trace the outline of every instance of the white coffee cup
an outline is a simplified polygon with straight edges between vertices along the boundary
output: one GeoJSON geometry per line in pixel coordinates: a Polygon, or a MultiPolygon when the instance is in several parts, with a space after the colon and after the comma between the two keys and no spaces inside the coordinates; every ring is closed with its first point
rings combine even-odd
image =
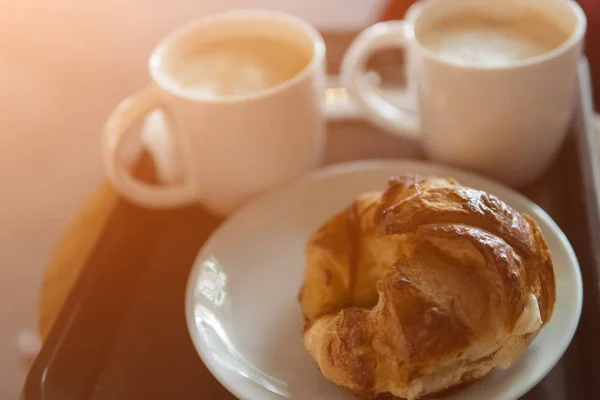
{"type": "Polygon", "coordinates": [[[545,170],[559,150],[565,137],[576,100],[578,62],[581,58],[586,22],[585,14],[574,1],[560,0],[508,0],[496,1],[466,0],[421,0],[409,9],[404,20],[379,23],[368,28],[357,37],[348,49],[341,66],[341,79],[371,121],[391,132],[421,140],[424,148],[430,158],[485,173],[516,186],[529,183],[545,170]],[[498,19],[522,18],[527,13],[544,17],[565,32],[565,42],[542,54],[499,65],[486,65],[476,62],[461,62],[443,57],[423,44],[419,36],[441,21],[462,15],[483,16],[498,19]],[[391,105],[370,88],[363,78],[369,56],[377,51],[390,48],[404,49],[407,62],[407,89],[414,98],[414,109],[400,109],[391,105]]]}
{"type": "Polygon", "coordinates": [[[118,191],[134,203],[149,207],[171,207],[200,202],[214,213],[227,214],[258,193],[302,174],[319,164],[324,150],[326,121],[324,108],[326,81],[325,43],[316,29],[301,19],[279,12],[259,10],[239,10],[216,15],[192,23],[170,34],[158,44],[150,58],[149,69],[153,85],[125,99],[110,116],[106,124],[103,145],[103,158],[109,179],[118,191]],[[299,72],[283,82],[254,92],[216,96],[208,96],[180,85],[172,72],[187,60],[183,55],[200,44],[232,37],[250,37],[254,35],[286,41],[311,53],[307,63],[299,72]],[[120,155],[132,135],[140,135],[130,127],[159,107],[165,111],[173,136],[172,141],[182,167],[183,179],[179,183],[163,186],[150,185],[134,178],[124,166],[120,155]]]}

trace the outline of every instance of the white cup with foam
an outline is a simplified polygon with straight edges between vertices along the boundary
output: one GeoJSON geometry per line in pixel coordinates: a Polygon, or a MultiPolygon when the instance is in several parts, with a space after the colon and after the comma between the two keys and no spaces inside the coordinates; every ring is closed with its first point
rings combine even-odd
{"type": "Polygon", "coordinates": [[[152,85],[122,101],[107,120],[103,138],[103,158],[109,180],[122,195],[137,204],[149,207],[172,207],[199,202],[216,214],[228,214],[256,194],[301,175],[320,164],[324,150],[326,122],[325,109],[326,67],[324,40],[316,29],[303,20],[280,12],[257,10],[239,10],[216,15],[194,22],[175,31],[161,41],[150,56],[149,67],[152,85]],[[151,185],[136,179],[128,171],[121,155],[128,142],[140,133],[130,127],[156,109],[162,109],[168,124],[174,151],[170,156],[178,158],[182,176],[179,182],[161,186],[151,185]]]}
{"type": "Polygon", "coordinates": [[[430,158],[487,174],[516,186],[530,183],[548,167],[564,140],[577,98],[578,63],[582,55],[586,21],[584,13],[573,0],[512,0],[492,1],[470,0],[420,0],[409,9],[404,20],[379,23],[364,30],[349,47],[341,66],[341,80],[371,121],[391,132],[419,140],[430,158]],[[373,52],[396,47],[405,51],[407,63],[407,90],[414,100],[416,110],[398,108],[384,99],[366,83],[364,76],[368,59],[373,52]]]}

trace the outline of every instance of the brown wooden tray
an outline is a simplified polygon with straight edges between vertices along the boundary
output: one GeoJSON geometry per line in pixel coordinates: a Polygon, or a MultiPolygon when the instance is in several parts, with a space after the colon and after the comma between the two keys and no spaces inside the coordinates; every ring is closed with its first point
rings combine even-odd
{"type": "MultiPolygon", "coordinates": [[[[121,199],[113,208],[93,249],[85,261],[80,274],[27,377],[22,397],[28,400],[81,399],[234,399],[210,374],[198,357],[187,332],[183,306],[186,281],[192,263],[202,244],[221,221],[197,207],[160,211],[139,208],[121,199]]],[[[596,381],[600,365],[600,349],[596,342],[599,336],[598,267],[600,259],[600,218],[598,214],[599,186],[597,145],[592,123],[592,111],[587,68],[582,65],[582,101],[575,118],[572,131],[561,153],[545,176],[522,191],[550,214],[567,234],[578,255],[585,284],[584,309],[577,335],[561,361],[542,382],[523,398],[529,399],[600,399],[600,391],[596,381]]],[[[408,143],[386,142],[387,137],[364,123],[332,123],[330,135],[332,146],[328,155],[330,163],[353,157],[352,151],[343,152],[341,144],[347,140],[351,128],[356,141],[368,144],[378,137],[390,157],[410,150],[408,143]]],[[[153,175],[151,162],[145,156],[140,165],[141,176],[151,179],[153,175]]],[[[382,151],[376,146],[371,150],[375,153],[382,151]]]]}

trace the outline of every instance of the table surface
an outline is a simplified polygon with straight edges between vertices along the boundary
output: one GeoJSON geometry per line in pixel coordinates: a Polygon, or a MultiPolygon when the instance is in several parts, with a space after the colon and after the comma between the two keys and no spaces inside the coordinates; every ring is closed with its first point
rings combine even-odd
{"type": "MultiPolygon", "coordinates": [[[[57,247],[54,258],[47,270],[40,307],[40,334],[45,337],[70,288],[90,254],[100,248],[115,248],[115,243],[131,244],[117,233],[146,235],[126,249],[127,253],[148,252],[148,247],[161,246],[160,257],[147,258],[150,265],[142,278],[146,283],[137,290],[137,300],[131,306],[123,330],[111,347],[97,385],[113,398],[164,398],[172,387],[182,387],[192,399],[194,394],[210,395],[212,399],[234,399],[212,376],[189,344],[187,351],[182,351],[181,342],[190,342],[181,313],[148,313],[147,310],[182,310],[180,297],[173,292],[183,292],[188,270],[199,247],[221,220],[208,215],[201,208],[193,207],[170,211],[157,219],[168,215],[168,222],[157,223],[147,216],[153,212],[138,209],[123,202],[109,184],[103,184],[92,196],[67,230],[57,247]],[[132,340],[141,328],[154,331],[153,338],[148,340],[132,340]],[[163,297],[156,286],[147,282],[161,280],[160,289],[171,294],[163,297]],[[132,220],[145,221],[132,231],[127,224],[132,220]],[[116,233],[116,237],[101,235],[105,230],[116,233]],[[154,385],[145,385],[148,376],[153,377],[154,385]],[[135,354],[135,357],[123,359],[120,354],[135,354]],[[161,343],[161,351],[155,351],[156,343],[161,343]],[[202,391],[198,392],[198,382],[202,382],[202,391]],[[185,368],[185,372],[177,373],[177,368],[185,368]],[[161,236],[155,235],[156,230],[162,230],[161,236]],[[169,380],[161,380],[168,373],[169,380]],[[174,253],[175,248],[184,250],[174,253]],[[178,361],[170,359],[176,356],[178,361]],[[146,217],[138,218],[143,213],[146,217]]],[[[567,153],[546,176],[524,192],[546,210],[558,210],[567,208],[561,199],[551,194],[568,190],[561,166],[576,162],[567,153]]],[[[567,398],[556,394],[566,393],[570,381],[566,377],[578,373],[575,351],[571,348],[565,357],[541,384],[527,395],[527,399],[547,399],[549,394],[558,399],[567,398]]],[[[357,126],[360,132],[368,131],[368,140],[372,140],[374,133],[372,128],[358,122],[341,122],[329,127],[331,132],[342,131],[346,133],[349,126],[357,126]]],[[[333,162],[345,158],[353,158],[354,154],[330,154],[327,162],[333,162]]],[[[116,276],[110,276],[100,284],[109,289],[116,276]]],[[[93,395],[93,399],[104,400],[102,390],[93,395]]],[[[146,169],[150,160],[146,156],[141,169],[146,169]]],[[[100,264],[109,258],[102,256],[100,264]]],[[[121,265],[127,267],[127,259],[121,265]]]]}
{"type": "MultiPolygon", "coordinates": [[[[106,388],[94,394],[92,399],[167,398],[172,387],[185,388],[184,392],[192,398],[196,395],[209,395],[211,399],[234,399],[212,376],[189,344],[184,352],[181,343],[189,341],[183,318],[182,299],[176,293],[183,292],[188,271],[197,250],[221,220],[210,216],[196,206],[168,212],[168,221],[158,223],[148,216],[151,212],[143,211],[122,202],[109,185],[103,185],[89,200],[86,207],[78,214],[57,247],[56,256],[47,271],[40,308],[40,333],[45,336],[69,289],[91,251],[98,251],[98,247],[115,249],[118,241],[125,242],[133,248],[127,248],[127,253],[148,252],[148,247],[159,246],[163,248],[145,261],[148,265],[141,280],[146,281],[137,288],[136,299],[128,307],[126,322],[110,349],[97,383],[98,388],[106,388]],[[127,230],[127,234],[148,235],[132,244],[117,236],[128,222],[126,219],[140,221],[143,225],[127,230]],[[141,329],[154,331],[152,338],[135,340],[141,329]],[[118,237],[108,237],[101,235],[104,227],[118,237]],[[152,385],[145,384],[149,376],[154,380],[152,385]],[[160,287],[149,282],[161,280],[160,287]],[[157,343],[161,343],[161,351],[156,350],[157,343]],[[161,297],[161,290],[170,295],[161,297]],[[159,310],[174,310],[162,314],[159,310]],[[143,219],[135,214],[144,214],[143,219]],[[157,229],[163,232],[156,236],[157,229]],[[121,354],[130,354],[126,359],[121,354]],[[198,382],[202,382],[200,393],[198,382]]],[[[527,395],[527,399],[547,399],[549,394],[554,393],[553,399],[564,399],[556,393],[567,393],[568,374],[576,374],[578,366],[571,348],[567,355],[540,385],[527,395]]],[[[562,200],[551,195],[552,191],[567,190],[560,166],[574,160],[564,160],[555,166],[548,176],[526,190],[525,194],[549,211],[563,208],[562,200]]],[[[107,290],[116,276],[109,276],[100,285],[107,290]]],[[[111,257],[101,255],[102,263],[111,257]]],[[[121,267],[127,267],[128,260],[124,260],[121,267]]],[[[130,255],[122,255],[127,259],[130,255]]]]}
{"type": "MultiPolygon", "coordinates": [[[[56,316],[73,284],[90,253],[94,249],[106,223],[121,200],[110,184],[104,183],[94,192],[66,230],[55,250],[54,255],[47,268],[41,294],[39,314],[39,330],[42,338],[46,337],[56,316]]],[[[204,375],[197,378],[206,382],[205,394],[211,393],[217,398],[233,398],[213,379],[205,368],[200,363],[199,368],[204,375]]],[[[328,39],[338,44],[333,46],[328,42],[329,57],[334,60],[341,55],[349,39],[348,35],[338,36],[334,35],[328,39]]],[[[549,384],[536,394],[534,398],[544,398],[543,393],[549,391],[559,391],[562,380],[561,376],[564,371],[553,370],[550,379],[545,380],[549,384]]],[[[544,191],[546,186],[542,185],[530,189],[542,207],[547,208],[553,200],[539,191],[544,191]]],[[[210,219],[210,223],[204,225],[202,229],[193,233],[205,238],[220,220],[210,219]]],[[[372,149],[374,154],[388,147],[385,136],[380,136],[379,148],[372,149]]],[[[337,161],[348,156],[334,155],[332,160],[337,161]]],[[[200,362],[196,354],[190,354],[190,357],[196,357],[195,363],[200,362]]],[[[365,129],[360,124],[356,125],[358,130],[365,129]]],[[[357,142],[364,139],[358,133],[357,142]]],[[[202,216],[199,221],[206,221],[202,216]]],[[[111,379],[120,374],[113,374],[111,379]]],[[[372,143],[372,137],[367,140],[372,143]]],[[[127,368],[127,366],[122,366],[118,368],[127,368]]]]}

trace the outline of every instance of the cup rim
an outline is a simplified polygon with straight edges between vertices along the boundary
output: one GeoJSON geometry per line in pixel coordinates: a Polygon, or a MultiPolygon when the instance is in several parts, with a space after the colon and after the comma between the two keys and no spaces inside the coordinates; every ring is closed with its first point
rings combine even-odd
{"type": "Polygon", "coordinates": [[[211,103],[237,103],[260,99],[278,94],[303,81],[312,74],[325,57],[326,49],[323,37],[315,27],[308,22],[293,15],[278,11],[262,9],[238,9],[208,16],[194,20],[171,32],[161,39],[152,52],[148,62],[148,67],[151,78],[160,88],[179,97],[194,101],[199,101],[211,103]],[[278,84],[259,91],[238,95],[232,95],[212,97],[197,95],[175,85],[165,72],[161,70],[160,65],[162,60],[171,46],[193,31],[232,20],[267,20],[283,22],[298,29],[308,37],[313,44],[313,53],[311,59],[300,71],[290,78],[278,84]]]}
{"type": "Polygon", "coordinates": [[[578,43],[582,41],[587,29],[587,19],[583,10],[579,4],[572,0],[543,0],[559,2],[567,6],[576,17],[578,22],[576,27],[566,41],[559,46],[549,51],[539,55],[512,62],[507,65],[479,65],[463,64],[445,59],[426,47],[416,38],[415,27],[416,22],[424,12],[433,7],[448,0],[421,0],[409,8],[406,15],[404,30],[407,40],[417,45],[424,56],[429,59],[448,66],[474,71],[488,71],[511,70],[537,65],[560,56],[568,51],[578,43]]]}

